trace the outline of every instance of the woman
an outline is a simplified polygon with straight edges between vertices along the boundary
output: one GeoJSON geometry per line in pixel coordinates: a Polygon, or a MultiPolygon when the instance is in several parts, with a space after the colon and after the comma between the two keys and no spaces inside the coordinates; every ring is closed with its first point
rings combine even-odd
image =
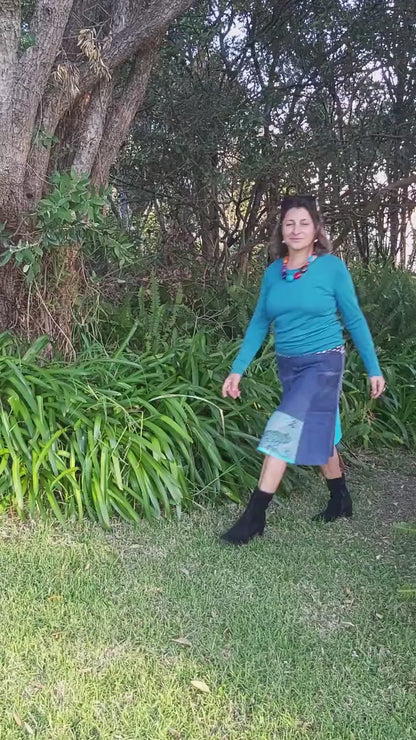
{"type": "Polygon", "coordinates": [[[262,534],[265,526],[265,512],[282,478],[288,463],[300,465],[320,465],[331,494],[329,504],[313,519],[327,522],[352,515],[352,503],[341,468],[336,446],[342,436],[338,410],[344,366],[344,343],[342,326],[338,316],[339,312],[360,354],[370,378],[372,398],[379,398],[385,386],[368,325],[359,306],[351,277],[343,261],[330,253],[330,247],[314,197],[296,195],[283,198],[280,220],[274,232],[272,244],[277,258],[265,271],[257,304],[239,352],[223,385],[222,396],[240,397],[239,385],[242,376],[262,344],[273,322],[278,369],[283,391],[279,407],[271,416],[258,447],[265,456],[258,484],[242,516],[222,537],[223,541],[234,544],[245,544],[254,537],[262,534]]]}

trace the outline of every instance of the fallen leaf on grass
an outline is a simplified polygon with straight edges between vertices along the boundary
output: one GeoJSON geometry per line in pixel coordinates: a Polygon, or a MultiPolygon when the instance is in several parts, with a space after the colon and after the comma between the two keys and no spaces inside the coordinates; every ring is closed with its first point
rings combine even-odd
{"type": "Polygon", "coordinates": [[[192,686],[202,693],[210,693],[210,690],[206,683],[202,681],[196,680],[192,680],[194,681],[191,681],[192,686]]]}
{"type": "Polygon", "coordinates": [[[192,645],[191,641],[185,638],[178,638],[176,639],[172,639],[172,641],[178,644],[186,646],[191,647],[192,645]]]}
{"type": "Polygon", "coordinates": [[[13,712],[13,716],[12,714],[14,720],[19,727],[22,727],[23,725],[23,721],[22,719],[17,712],[13,712]]]}
{"type": "Polygon", "coordinates": [[[62,596],[60,595],[56,595],[56,594],[48,597],[48,601],[58,601],[62,599],[62,596]]]}

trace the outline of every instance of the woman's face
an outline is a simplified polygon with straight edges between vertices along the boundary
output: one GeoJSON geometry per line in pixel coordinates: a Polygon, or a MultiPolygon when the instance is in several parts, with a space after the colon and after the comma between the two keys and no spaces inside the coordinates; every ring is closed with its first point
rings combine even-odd
{"type": "Polygon", "coordinates": [[[294,207],[287,211],[282,222],[282,229],[283,239],[288,247],[294,250],[299,251],[308,247],[312,246],[315,238],[315,226],[311,216],[305,207],[298,208],[294,207]]]}

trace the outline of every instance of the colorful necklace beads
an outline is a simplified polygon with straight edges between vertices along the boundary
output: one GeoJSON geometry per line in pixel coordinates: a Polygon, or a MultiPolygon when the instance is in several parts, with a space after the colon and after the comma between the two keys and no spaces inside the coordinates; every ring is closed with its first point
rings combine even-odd
{"type": "Polygon", "coordinates": [[[288,255],[284,256],[281,272],[282,279],[289,281],[289,282],[300,279],[304,273],[306,273],[310,263],[316,259],[316,254],[312,254],[308,259],[306,263],[295,272],[293,273],[289,273],[287,265],[288,265],[289,257],[288,255]]]}

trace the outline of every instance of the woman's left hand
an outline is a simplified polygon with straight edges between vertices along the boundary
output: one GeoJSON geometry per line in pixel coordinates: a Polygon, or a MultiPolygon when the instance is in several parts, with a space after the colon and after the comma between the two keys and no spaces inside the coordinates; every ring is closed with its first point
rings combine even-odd
{"type": "Polygon", "coordinates": [[[383,392],[384,392],[386,385],[385,381],[383,376],[370,376],[371,390],[371,397],[375,399],[380,397],[383,392]]]}

